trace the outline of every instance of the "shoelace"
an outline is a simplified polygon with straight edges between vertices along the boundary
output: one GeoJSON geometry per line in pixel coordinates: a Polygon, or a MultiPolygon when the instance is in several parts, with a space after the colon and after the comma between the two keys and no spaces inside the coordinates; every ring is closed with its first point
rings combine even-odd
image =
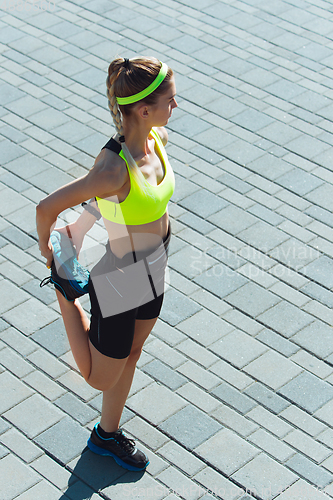
{"type": "Polygon", "coordinates": [[[121,430],[115,433],[115,437],[114,438],[119,445],[128,453],[133,453],[133,452],[135,448],[135,442],[133,439],[127,438],[121,430]]]}
{"type": "Polygon", "coordinates": [[[45,278],[40,282],[40,287],[42,287],[50,283],[51,281],[51,277],[49,276],[45,278]]]}

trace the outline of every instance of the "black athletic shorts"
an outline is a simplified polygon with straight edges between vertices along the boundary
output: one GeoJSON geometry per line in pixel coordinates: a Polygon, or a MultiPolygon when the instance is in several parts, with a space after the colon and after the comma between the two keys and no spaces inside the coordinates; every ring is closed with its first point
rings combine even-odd
{"type": "Polygon", "coordinates": [[[130,353],[133,341],[135,324],[136,319],[152,319],[158,317],[163,303],[165,274],[171,232],[169,224],[168,234],[157,248],[146,251],[130,252],[120,259],[111,252],[109,241],[106,246],[106,252],[102,258],[93,268],[90,273],[89,284],[89,293],[91,304],[91,319],[89,335],[90,341],[99,352],[109,357],[120,359],[126,358],[130,353]]]}

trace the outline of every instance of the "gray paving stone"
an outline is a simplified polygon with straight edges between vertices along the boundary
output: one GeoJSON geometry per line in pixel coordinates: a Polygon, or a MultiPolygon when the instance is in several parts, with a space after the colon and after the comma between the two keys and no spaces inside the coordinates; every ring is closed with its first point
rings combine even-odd
{"type": "Polygon", "coordinates": [[[177,389],[177,393],[191,403],[205,412],[209,413],[219,406],[220,406],[220,402],[215,398],[214,398],[203,389],[191,382],[186,382],[188,383],[177,389]]]}
{"type": "Polygon", "coordinates": [[[128,432],[141,442],[148,446],[150,449],[155,451],[157,450],[166,443],[170,441],[168,437],[164,433],[160,432],[157,428],[153,428],[151,424],[146,422],[138,416],[134,416],[134,418],[124,424],[124,428],[126,432],[128,432]]]}
{"type": "Polygon", "coordinates": [[[320,186],[323,182],[321,179],[299,169],[295,169],[276,179],[276,182],[282,186],[301,196],[306,194],[320,186]]]}
{"type": "Polygon", "coordinates": [[[51,401],[53,401],[58,398],[65,393],[65,389],[64,389],[42,373],[38,370],[34,370],[34,371],[26,376],[23,380],[24,382],[37,391],[45,397],[51,401]]]}
{"type": "Polygon", "coordinates": [[[71,394],[68,393],[61,396],[61,397],[54,401],[54,404],[62,410],[67,413],[75,420],[76,420],[83,425],[85,425],[94,419],[98,417],[98,413],[86,404],[81,402],[78,398],[71,394]]]}
{"type": "Polygon", "coordinates": [[[277,436],[280,440],[294,428],[292,426],[266,409],[259,405],[246,414],[246,417],[252,420],[260,425],[261,430],[266,429],[271,433],[277,436]]]}
{"type": "Polygon", "coordinates": [[[305,496],[309,498],[313,498],[313,500],[324,500],[327,495],[326,491],[329,493],[330,486],[326,487],[325,490],[322,490],[317,487],[310,484],[302,479],[299,479],[289,488],[276,498],[280,500],[294,500],[300,493],[305,496]]]}
{"type": "Polygon", "coordinates": [[[158,360],[154,360],[143,367],[143,371],[155,379],[168,387],[173,391],[185,384],[187,380],[182,376],[174,371],[169,367],[158,360]]]}
{"type": "Polygon", "coordinates": [[[199,40],[189,35],[185,35],[175,40],[169,41],[169,45],[174,48],[178,50],[187,54],[191,54],[195,51],[199,50],[206,47],[206,44],[199,40]]]}
{"type": "Polygon", "coordinates": [[[289,406],[290,403],[280,396],[260,383],[256,382],[244,390],[244,394],[248,395],[254,400],[261,404],[264,407],[276,414],[280,413],[284,409],[289,406]]]}
{"type": "Polygon", "coordinates": [[[113,500],[122,500],[126,495],[134,499],[139,499],[142,493],[150,491],[152,500],[162,500],[169,492],[168,488],[162,488],[161,482],[157,482],[154,478],[145,473],[140,479],[140,483],[136,485],[137,477],[136,471],[133,472],[127,472],[126,475],[119,480],[108,486],[101,491],[102,495],[113,500]]]}
{"type": "Polygon", "coordinates": [[[0,461],[0,479],[2,487],[2,496],[3,500],[10,500],[36,484],[40,478],[35,472],[25,465],[18,459],[12,455],[8,455],[0,461]]]}
{"type": "Polygon", "coordinates": [[[128,407],[154,424],[159,424],[177,411],[186,406],[186,402],[179,396],[163,386],[158,386],[155,382],[149,386],[143,389],[136,394],[130,397],[127,402],[128,407]],[[161,404],[156,404],[156,401],[160,401],[161,404]]]}
{"type": "Polygon", "coordinates": [[[20,378],[25,376],[34,370],[34,367],[26,361],[13,350],[9,347],[6,347],[0,351],[0,363],[15,375],[20,378]]]}
{"type": "Polygon", "coordinates": [[[0,459],[4,458],[6,456],[10,454],[9,450],[0,444],[0,459]]]}
{"type": "Polygon", "coordinates": [[[333,308],[333,293],[327,290],[321,286],[313,282],[309,282],[309,283],[302,287],[301,289],[302,293],[304,293],[309,297],[325,305],[330,308],[333,308]]]}
{"type": "Polygon", "coordinates": [[[56,378],[68,371],[68,367],[67,367],[53,356],[43,349],[38,349],[28,356],[28,359],[36,366],[49,375],[53,378],[56,378]]]}
{"type": "MultiPolygon", "coordinates": [[[[205,491],[209,494],[221,496],[227,500],[233,500],[238,499],[241,494],[242,496],[243,490],[234,483],[230,481],[210,467],[205,467],[204,469],[194,476],[195,481],[196,481],[205,488],[205,491]]],[[[206,495],[203,498],[205,499],[206,495]]]]}
{"type": "Polygon", "coordinates": [[[330,355],[333,351],[332,336],[332,327],[321,321],[315,320],[313,323],[300,331],[292,337],[293,342],[294,342],[317,356],[321,358],[325,358],[330,355]]]}
{"type": "Polygon", "coordinates": [[[59,356],[65,353],[69,350],[69,345],[65,329],[63,323],[62,319],[60,318],[44,327],[39,330],[31,335],[31,338],[39,344],[57,356],[59,356]]]}
{"type": "MultiPolygon", "coordinates": [[[[209,268],[211,268],[217,261],[208,255],[197,248],[191,247],[186,246],[177,252],[172,254],[169,258],[168,262],[171,268],[177,271],[189,279],[191,279],[201,274],[209,268]]],[[[1,265],[0,268],[1,271],[1,265]]]]}
{"type": "Polygon", "coordinates": [[[30,298],[30,299],[10,310],[5,313],[3,317],[13,326],[22,332],[26,335],[29,335],[38,329],[43,327],[58,318],[59,314],[43,305],[36,298],[30,298]]]}
{"type": "Polygon", "coordinates": [[[317,259],[311,263],[307,265],[303,270],[302,268],[302,273],[309,278],[322,285],[327,288],[331,289],[333,286],[333,281],[331,273],[332,267],[332,260],[326,256],[322,256],[317,259]]]}
{"type": "Polygon", "coordinates": [[[228,428],[245,438],[246,437],[253,433],[258,429],[258,425],[255,424],[236,411],[232,409],[225,405],[221,405],[216,409],[210,415],[220,422],[223,426],[228,428]]]}
{"type": "Polygon", "coordinates": [[[158,453],[172,464],[176,466],[180,469],[187,473],[190,477],[199,472],[205,465],[199,459],[195,457],[181,446],[176,443],[172,441],[170,441],[167,443],[158,450],[158,453]]]}
{"type": "Polygon", "coordinates": [[[17,378],[8,372],[4,371],[4,372],[0,374],[0,384],[1,392],[2,396],[0,402],[0,410],[1,414],[5,413],[8,410],[21,402],[33,394],[33,391],[24,384],[17,378]]]}
{"type": "Polygon", "coordinates": [[[273,351],[268,351],[244,367],[244,371],[250,375],[255,379],[274,389],[275,390],[291,380],[303,371],[301,368],[291,361],[286,359],[280,354],[273,351]]]}
{"type": "Polygon", "coordinates": [[[49,484],[48,482],[43,480],[17,497],[15,497],[19,500],[34,500],[37,498],[46,498],[49,500],[58,500],[61,493],[58,489],[49,484]]]}
{"type": "Polygon", "coordinates": [[[201,411],[190,404],[170,417],[159,425],[159,428],[184,446],[188,449],[193,449],[198,446],[220,430],[221,429],[221,425],[201,411]]]}
{"type": "Polygon", "coordinates": [[[210,232],[214,229],[213,225],[194,214],[189,212],[186,212],[178,218],[183,223],[193,228],[200,233],[204,235],[205,235],[210,232]]]}
{"type": "Polygon", "coordinates": [[[164,342],[160,341],[159,339],[155,339],[148,343],[144,348],[147,353],[159,359],[164,363],[174,369],[175,368],[183,364],[186,360],[185,356],[178,352],[174,349],[164,342]]]}
{"type": "Polygon", "coordinates": [[[253,283],[248,283],[229,295],[224,299],[229,303],[247,314],[251,314],[251,316],[255,317],[274,306],[280,301],[278,297],[265,289],[253,283]]]}
{"type": "Polygon", "coordinates": [[[274,180],[292,169],[292,165],[284,160],[276,157],[271,154],[266,153],[265,155],[252,161],[247,164],[247,168],[251,171],[256,173],[265,178],[270,180],[274,180]]]}
{"type": "MultiPolygon", "coordinates": [[[[27,250],[35,244],[35,240],[30,236],[25,233],[16,227],[8,227],[8,228],[3,231],[2,230],[1,236],[10,242],[19,247],[23,250],[27,250]]],[[[24,204],[27,205],[27,203],[24,204]]]]}
{"type": "Polygon", "coordinates": [[[259,453],[259,451],[245,440],[236,435],[235,433],[227,429],[223,429],[219,432],[195,449],[195,452],[225,474],[230,475],[259,453]]]}
{"type": "Polygon", "coordinates": [[[273,211],[259,204],[256,204],[248,209],[248,212],[261,219],[271,225],[276,226],[283,223],[284,219],[273,211]]]}
{"type": "Polygon", "coordinates": [[[215,213],[228,206],[228,204],[218,196],[202,188],[200,191],[182,199],[179,204],[185,208],[205,219],[215,213]]]}
{"type": "Polygon", "coordinates": [[[221,210],[217,213],[209,217],[208,216],[208,220],[230,234],[235,235],[251,226],[257,222],[256,218],[252,215],[245,212],[239,208],[232,205],[229,206],[221,210]]]}
{"type": "Polygon", "coordinates": [[[268,329],[263,329],[256,337],[256,339],[285,356],[288,357],[296,353],[299,349],[298,347],[288,340],[284,338],[272,331],[268,329]]]}
{"type": "Polygon", "coordinates": [[[1,435],[1,442],[8,448],[24,461],[28,463],[34,460],[43,454],[41,450],[22,434],[15,429],[11,427],[8,431],[1,435]]]}
{"type": "Polygon", "coordinates": [[[294,379],[278,390],[279,393],[305,410],[311,413],[317,410],[333,398],[333,390],[332,386],[323,381],[311,374],[306,372],[303,372],[294,379]]]}
{"type": "MultiPolygon", "coordinates": [[[[291,405],[281,412],[280,416],[286,420],[290,422],[296,427],[303,430],[303,431],[312,436],[316,436],[320,433],[324,432],[326,428],[325,424],[322,423],[297,407],[293,405],[291,405]]],[[[326,405],[317,411],[320,412],[324,409],[326,405]]]]}
{"type": "Polygon", "coordinates": [[[207,368],[211,366],[219,360],[219,358],[195,342],[190,339],[188,339],[178,344],[177,349],[185,355],[198,363],[203,366],[207,368]]]}
{"type": "Polygon", "coordinates": [[[309,481],[313,484],[320,488],[323,488],[332,482],[333,477],[331,473],[320,467],[305,457],[299,454],[297,454],[286,462],[286,466],[295,472],[295,473],[309,481]]]}
{"type": "Polygon", "coordinates": [[[192,115],[183,115],[182,117],[175,120],[172,120],[171,125],[172,130],[191,138],[197,134],[212,127],[211,125],[203,120],[192,115]]]}
{"type": "Polygon", "coordinates": [[[256,132],[262,128],[265,127],[273,122],[273,119],[265,114],[253,109],[247,109],[247,110],[231,118],[231,121],[242,127],[243,127],[253,132],[256,132]]]}
{"type": "Polygon", "coordinates": [[[256,457],[233,475],[232,478],[245,485],[246,491],[259,496],[259,497],[269,499],[274,497],[278,493],[287,488],[296,480],[297,476],[286,468],[279,464],[263,453],[256,457]]]}
{"type": "Polygon", "coordinates": [[[261,356],[267,349],[265,346],[248,335],[238,330],[234,330],[213,344],[209,348],[224,359],[238,368],[242,368],[259,356],[261,356]]]}
{"type": "Polygon", "coordinates": [[[234,270],[236,270],[247,262],[241,258],[235,250],[231,251],[226,248],[220,246],[216,246],[211,248],[207,252],[207,254],[210,255],[234,270]]]}
{"type": "Polygon", "coordinates": [[[211,391],[211,393],[223,402],[234,408],[243,414],[247,413],[249,411],[257,404],[245,394],[240,392],[227,383],[223,383],[216,388],[211,391]]]}
{"type": "Polygon", "coordinates": [[[327,423],[327,424],[331,426],[332,424],[332,410],[333,404],[331,399],[329,402],[325,404],[318,410],[314,413],[314,416],[318,418],[322,421],[327,423]]]}
{"type": "Polygon", "coordinates": [[[165,323],[159,319],[154,326],[153,331],[156,337],[162,340],[166,343],[171,346],[175,345],[185,338],[184,334],[183,334],[176,329],[165,323]]]}
{"type": "Polygon", "coordinates": [[[47,451],[50,455],[56,457],[58,461],[65,464],[80,454],[84,448],[87,440],[89,436],[89,432],[69,417],[65,417],[54,425],[37,436],[34,440],[37,444],[47,451]],[[61,446],[65,438],[66,442],[66,447],[61,446]]]}
{"type": "Polygon", "coordinates": [[[44,303],[44,304],[49,305],[54,301],[55,297],[54,293],[54,289],[50,287],[46,287],[41,288],[39,279],[31,279],[22,285],[22,289],[26,291],[44,303]]]}
{"type": "Polygon", "coordinates": [[[294,238],[291,238],[275,248],[270,252],[270,256],[280,262],[293,269],[297,271],[301,269],[305,266],[314,261],[320,256],[320,253],[310,246],[306,245],[294,238]]]}
{"type": "Polygon", "coordinates": [[[0,280],[0,291],[2,298],[1,309],[1,313],[3,313],[23,302],[27,300],[29,297],[28,293],[22,291],[16,286],[6,279],[0,280]]]}
{"type": "Polygon", "coordinates": [[[238,236],[240,239],[249,245],[253,246],[266,254],[289,238],[289,236],[281,230],[266,223],[262,221],[255,224],[249,228],[239,233],[238,236]]]}
{"type": "Polygon", "coordinates": [[[200,310],[201,308],[199,305],[184,295],[175,290],[169,290],[165,295],[164,303],[163,308],[161,312],[160,318],[172,326],[176,325],[185,319],[191,316],[200,310]]]}
{"type": "Polygon", "coordinates": [[[99,393],[99,391],[95,389],[86,382],[81,375],[79,375],[76,371],[72,370],[67,372],[59,377],[58,382],[66,387],[76,394],[85,401],[87,402],[99,393]]]}
{"type": "Polygon", "coordinates": [[[189,360],[176,369],[177,371],[183,374],[189,379],[197,384],[201,387],[207,390],[211,390],[213,387],[217,386],[220,381],[218,377],[217,377],[212,373],[203,368],[199,365],[193,361],[189,360]]]}
{"type": "Polygon", "coordinates": [[[11,428],[11,425],[7,422],[1,418],[0,419],[0,435],[2,434],[11,428]]]}
{"type": "Polygon", "coordinates": [[[305,213],[314,219],[319,221],[331,227],[333,226],[333,221],[330,212],[318,206],[312,205],[305,210],[305,213]]]}
{"type": "Polygon", "coordinates": [[[201,286],[215,295],[221,298],[225,297],[242,286],[242,285],[246,284],[248,280],[236,272],[226,266],[222,263],[221,263],[214,266],[206,271],[200,276],[195,278],[194,282],[201,286]]]}
{"type": "MultiPolygon", "coordinates": [[[[310,201],[329,211],[332,211],[332,205],[333,207],[332,199],[333,185],[326,183],[321,186],[307,194],[305,198],[310,201]]],[[[316,160],[320,162],[320,157],[317,157],[316,160]]]]}
{"type": "Polygon", "coordinates": [[[331,455],[331,451],[325,446],[320,443],[316,442],[312,437],[310,437],[305,433],[297,429],[284,437],[284,441],[289,444],[293,447],[301,452],[302,454],[307,456],[317,463],[320,463],[324,460],[331,455]]]}
{"type": "Polygon", "coordinates": [[[64,413],[57,409],[38,394],[34,394],[8,411],[3,416],[11,422],[26,434],[29,438],[33,438],[64,417],[64,413]],[[36,408],[40,409],[36,415],[36,408]]]}
{"type": "Polygon", "coordinates": [[[267,311],[257,317],[257,320],[261,322],[266,326],[274,330],[285,337],[289,338],[297,332],[308,325],[313,322],[313,317],[295,306],[285,301],[282,301],[267,311]]]}
{"type": "Polygon", "coordinates": [[[71,476],[70,472],[63,467],[62,467],[54,460],[45,454],[44,454],[39,458],[31,463],[31,467],[53,484],[59,489],[63,489],[67,487],[72,481],[76,481],[71,476]]]}

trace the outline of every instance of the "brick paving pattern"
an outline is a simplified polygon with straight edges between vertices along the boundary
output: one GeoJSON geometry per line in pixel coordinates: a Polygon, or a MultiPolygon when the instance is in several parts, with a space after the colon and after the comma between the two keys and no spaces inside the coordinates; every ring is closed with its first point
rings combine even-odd
{"type": "MultiPolygon", "coordinates": [[[[333,497],[333,152],[333,4],[328,0],[79,0],[34,3],[6,0],[0,9],[0,387],[0,500],[117,499],[252,500],[322,500],[333,497]],[[131,58],[138,54],[153,55],[169,64],[175,71],[179,106],[170,120],[168,153],[176,176],[176,190],[170,203],[173,237],[170,253],[168,290],[160,319],[146,343],[121,422],[152,460],[145,474],[127,472],[110,459],[93,455],[85,446],[90,432],[99,417],[102,395],[83,381],[73,361],[54,292],[50,287],[39,288],[39,281],[48,275],[36,241],[35,206],[46,194],[85,173],[113,131],[104,88],[108,63],[117,55],[131,58]]],[[[94,263],[107,237],[100,221],[87,234],[81,256],[85,265],[94,263]]],[[[76,219],[82,208],[77,206],[60,215],[60,224],[76,219]]],[[[81,303],[89,312],[89,300],[85,297],[81,303]]]]}

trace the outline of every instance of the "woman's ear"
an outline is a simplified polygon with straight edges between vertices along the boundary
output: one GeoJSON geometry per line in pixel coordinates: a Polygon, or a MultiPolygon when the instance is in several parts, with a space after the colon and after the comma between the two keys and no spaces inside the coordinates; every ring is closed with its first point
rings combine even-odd
{"type": "Polygon", "coordinates": [[[147,119],[149,117],[150,109],[146,104],[142,104],[138,109],[139,116],[143,119],[147,119]]]}

